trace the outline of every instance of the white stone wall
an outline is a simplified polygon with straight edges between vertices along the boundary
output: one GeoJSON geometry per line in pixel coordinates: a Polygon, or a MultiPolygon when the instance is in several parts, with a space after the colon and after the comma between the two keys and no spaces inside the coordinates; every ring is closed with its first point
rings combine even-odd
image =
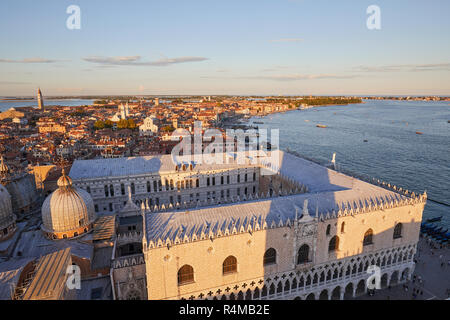
{"type": "Polygon", "coordinates": [[[414,269],[414,260],[424,202],[399,207],[362,213],[348,216],[320,221],[315,220],[295,223],[289,227],[276,227],[253,232],[244,232],[207,240],[188,242],[168,247],[164,246],[144,249],[146,265],[148,299],[236,299],[240,297],[255,299],[304,299],[308,298],[323,299],[343,299],[346,289],[348,298],[366,292],[365,280],[370,276],[366,271],[371,264],[381,267],[382,286],[395,283],[410,276],[414,269]],[[192,266],[194,270],[194,282],[178,286],[177,276],[178,270],[185,264],[192,266]],[[231,255],[237,258],[237,273],[222,275],[222,262],[231,255]],[[310,246],[310,262],[297,265],[298,249],[305,243],[310,246]],[[276,264],[263,266],[263,255],[269,247],[278,251],[276,264]],[[363,245],[364,233],[370,228],[374,231],[373,244],[368,247],[363,245]],[[338,250],[330,253],[328,246],[330,238],[337,234],[340,238],[338,250]],[[393,228],[399,222],[403,224],[402,237],[393,240],[393,228]],[[328,224],[332,225],[329,235],[325,234],[328,224]],[[343,221],[346,225],[343,232],[339,229],[343,221]],[[267,295],[261,295],[266,289],[267,295]]]}

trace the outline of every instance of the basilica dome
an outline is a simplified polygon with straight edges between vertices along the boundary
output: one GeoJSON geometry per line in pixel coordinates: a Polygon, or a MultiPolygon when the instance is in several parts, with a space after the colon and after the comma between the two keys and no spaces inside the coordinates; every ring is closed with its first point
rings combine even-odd
{"type": "Polygon", "coordinates": [[[39,195],[36,189],[36,184],[34,176],[25,172],[15,172],[8,167],[2,155],[0,161],[0,183],[5,186],[11,196],[11,201],[13,212],[19,217],[32,213],[38,209],[39,195]]]}
{"type": "Polygon", "coordinates": [[[63,169],[63,174],[57,182],[59,188],[49,195],[45,200],[42,207],[42,219],[43,221],[42,230],[49,238],[58,239],[75,237],[91,230],[95,219],[94,203],[89,193],[79,188],[73,187],[71,178],[65,174],[63,169]]]}
{"type": "Polygon", "coordinates": [[[15,221],[15,215],[13,214],[11,201],[11,197],[7,190],[4,186],[0,185],[0,241],[5,240],[11,236],[14,232],[16,228],[15,221]]]}

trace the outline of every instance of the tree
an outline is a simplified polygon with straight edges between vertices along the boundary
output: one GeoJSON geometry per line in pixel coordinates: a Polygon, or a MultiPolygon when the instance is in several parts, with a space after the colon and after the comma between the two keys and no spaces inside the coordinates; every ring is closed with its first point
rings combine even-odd
{"type": "Polygon", "coordinates": [[[100,129],[104,129],[105,127],[105,123],[103,121],[99,120],[97,120],[94,124],[94,129],[98,130],[100,129]]]}
{"type": "Polygon", "coordinates": [[[126,129],[128,126],[128,121],[125,119],[121,119],[117,124],[117,128],[120,129],[126,129]]]}
{"type": "Polygon", "coordinates": [[[136,128],[136,124],[134,120],[132,119],[128,119],[127,122],[127,128],[131,129],[135,129],[136,128]]]}
{"type": "Polygon", "coordinates": [[[113,123],[112,121],[108,119],[108,121],[107,119],[104,123],[104,126],[107,128],[111,128],[113,127],[113,123]]]}

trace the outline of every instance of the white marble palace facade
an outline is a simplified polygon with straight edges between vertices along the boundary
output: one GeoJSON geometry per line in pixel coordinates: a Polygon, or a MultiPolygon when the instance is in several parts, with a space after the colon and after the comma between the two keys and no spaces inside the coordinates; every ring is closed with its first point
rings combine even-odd
{"type": "MultiPolygon", "coordinates": [[[[410,277],[414,269],[414,260],[426,194],[418,195],[379,181],[363,181],[335,171],[287,153],[278,152],[279,166],[268,163],[212,165],[189,163],[174,164],[169,156],[77,161],[73,165],[70,174],[75,184],[91,193],[100,214],[112,211],[120,214],[128,198],[127,189],[131,190],[132,199],[140,205],[143,218],[142,246],[144,263],[133,269],[134,277],[145,276],[145,292],[134,291],[133,297],[153,299],[250,299],[254,300],[275,299],[347,299],[366,292],[367,268],[375,265],[380,267],[380,287],[398,284],[410,277]],[[263,170],[271,171],[272,175],[262,175],[263,170]]],[[[113,283],[118,293],[126,287],[126,276],[113,283]]]]}
{"type": "Polygon", "coordinates": [[[69,176],[73,179],[74,185],[87,191],[93,197],[96,213],[103,214],[120,213],[125,206],[128,199],[128,190],[131,190],[133,201],[138,205],[144,202],[153,210],[161,210],[177,207],[191,207],[230,202],[234,202],[253,197],[262,193],[280,193],[279,187],[284,184],[286,192],[293,192],[298,193],[306,191],[305,186],[289,181],[280,175],[267,179],[261,178],[261,167],[257,165],[251,165],[249,159],[243,164],[239,164],[235,158],[227,157],[227,164],[220,165],[202,164],[196,164],[194,161],[174,164],[170,155],[144,157],[90,160],[76,160],[71,168],[69,176]]]}

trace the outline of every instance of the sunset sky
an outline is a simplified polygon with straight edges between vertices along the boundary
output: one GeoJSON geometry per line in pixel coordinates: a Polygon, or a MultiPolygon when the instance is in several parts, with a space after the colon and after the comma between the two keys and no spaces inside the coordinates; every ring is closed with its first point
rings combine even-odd
{"type": "Polygon", "coordinates": [[[450,0],[349,1],[295,0],[203,0],[83,1],[43,0],[37,1],[5,0],[0,2],[0,96],[34,95],[37,87],[41,87],[44,95],[142,94],[238,94],[242,95],[287,94],[302,94],[338,95],[343,94],[450,95],[450,0]],[[369,30],[366,26],[367,6],[377,4],[381,10],[381,30],[369,30]],[[81,30],[68,30],[66,8],[73,4],[81,7],[81,30]]]}

